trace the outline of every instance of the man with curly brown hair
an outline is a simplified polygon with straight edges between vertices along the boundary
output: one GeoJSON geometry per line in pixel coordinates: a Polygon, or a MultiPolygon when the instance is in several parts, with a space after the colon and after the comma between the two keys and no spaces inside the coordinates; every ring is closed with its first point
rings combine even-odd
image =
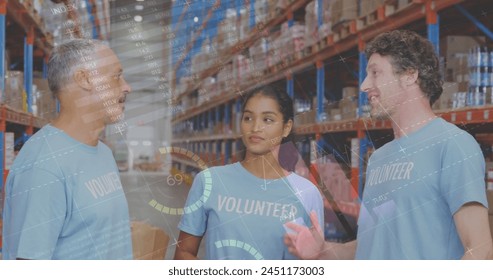
{"type": "Polygon", "coordinates": [[[285,241],[292,253],[306,259],[485,259],[493,257],[493,248],[489,228],[484,176],[485,167],[483,154],[474,138],[465,131],[435,115],[431,108],[442,92],[442,83],[439,72],[438,58],[431,43],[412,31],[396,30],[379,35],[365,48],[368,59],[367,76],[361,86],[362,91],[367,92],[373,118],[387,118],[391,120],[394,136],[394,140],[377,149],[369,159],[359,219],[357,240],[343,244],[324,242],[320,228],[314,227],[310,229],[294,224],[288,225],[298,233],[286,235],[285,241]]]}

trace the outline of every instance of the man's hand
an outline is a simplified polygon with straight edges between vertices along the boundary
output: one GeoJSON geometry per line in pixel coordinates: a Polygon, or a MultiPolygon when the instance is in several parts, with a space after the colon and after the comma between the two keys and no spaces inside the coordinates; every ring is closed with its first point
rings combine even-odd
{"type": "Polygon", "coordinates": [[[323,232],[320,227],[316,213],[313,210],[310,214],[310,218],[312,226],[310,228],[290,222],[285,224],[285,225],[296,233],[287,233],[284,237],[284,241],[287,246],[290,253],[302,259],[318,259],[320,255],[324,248],[325,241],[323,236],[323,232]]]}

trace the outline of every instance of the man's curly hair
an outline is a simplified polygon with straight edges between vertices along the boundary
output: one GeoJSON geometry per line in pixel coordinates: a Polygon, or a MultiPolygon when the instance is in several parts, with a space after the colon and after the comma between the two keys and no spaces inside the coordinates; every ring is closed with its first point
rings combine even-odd
{"type": "Polygon", "coordinates": [[[440,75],[439,68],[439,61],[431,42],[412,31],[404,30],[393,30],[379,35],[367,45],[365,52],[368,60],[372,54],[377,53],[383,56],[389,56],[395,73],[399,75],[411,71],[418,71],[418,84],[423,93],[428,97],[431,105],[439,98],[443,90],[442,88],[443,82],[440,75]]]}

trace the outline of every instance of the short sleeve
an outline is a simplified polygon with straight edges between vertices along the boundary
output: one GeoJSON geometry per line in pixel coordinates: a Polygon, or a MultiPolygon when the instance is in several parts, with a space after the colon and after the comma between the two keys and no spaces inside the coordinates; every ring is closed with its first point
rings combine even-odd
{"type": "MultiPolygon", "coordinates": [[[[304,178],[298,176],[292,177],[288,177],[290,184],[293,189],[294,194],[298,196],[304,208],[308,215],[313,211],[317,214],[317,216],[321,229],[324,229],[324,209],[323,200],[320,192],[318,188],[312,183],[304,178]]],[[[309,219],[308,222],[309,226],[311,226],[309,219]]]]}
{"type": "Polygon", "coordinates": [[[485,172],[485,166],[484,157],[477,143],[473,137],[464,131],[461,131],[456,134],[452,135],[451,139],[444,148],[442,152],[442,169],[440,181],[440,187],[441,193],[449,205],[450,214],[454,214],[465,204],[471,202],[477,202],[487,207],[484,176],[485,172]]]}
{"type": "Polygon", "coordinates": [[[183,212],[184,212],[178,227],[182,231],[197,236],[202,236],[205,234],[207,222],[207,216],[204,205],[205,201],[206,201],[205,196],[206,195],[205,190],[203,174],[204,170],[195,177],[191,188],[188,195],[183,212]]]}
{"type": "Polygon", "coordinates": [[[60,179],[51,173],[40,169],[31,169],[31,170],[16,174],[9,178],[7,185],[9,188],[6,198],[5,205],[6,210],[4,214],[9,216],[4,218],[6,223],[4,233],[4,239],[7,244],[4,244],[11,259],[21,258],[28,259],[51,259],[53,255],[57,242],[65,220],[66,212],[66,198],[65,183],[60,179]]]}

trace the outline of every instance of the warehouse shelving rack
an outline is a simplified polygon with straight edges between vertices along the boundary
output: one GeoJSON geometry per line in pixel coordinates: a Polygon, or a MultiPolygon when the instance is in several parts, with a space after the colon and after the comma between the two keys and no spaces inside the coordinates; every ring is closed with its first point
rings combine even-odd
{"type": "MultiPolygon", "coordinates": [[[[370,23],[357,19],[343,24],[342,28],[320,41],[308,55],[297,54],[276,66],[266,70],[262,78],[235,87],[204,103],[186,110],[174,116],[172,123],[176,128],[186,124],[192,125],[195,132],[203,132],[203,135],[187,135],[175,138],[172,144],[186,148],[202,156],[209,165],[220,165],[232,162],[231,145],[237,145],[241,136],[237,131],[232,131],[231,109],[238,106],[241,94],[260,86],[278,82],[285,79],[288,93],[294,96],[293,75],[302,70],[312,66],[316,67],[317,98],[316,119],[320,120],[323,110],[325,75],[327,68],[323,61],[356,48],[358,52],[359,70],[358,77],[359,85],[365,78],[366,58],[363,52],[366,42],[383,32],[405,27],[418,21],[424,21],[428,37],[439,52],[440,11],[457,9],[466,16],[491,39],[488,29],[467,12],[466,6],[487,5],[487,1],[478,1],[472,3],[461,0],[408,0],[405,6],[399,6],[398,1],[387,1],[375,11],[376,20],[370,23]],[[209,120],[215,125],[222,121],[223,130],[213,132],[209,120]]],[[[296,135],[317,140],[317,146],[323,146],[323,135],[339,133],[358,140],[358,159],[364,159],[368,148],[374,144],[368,139],[368,133],[382,131],[389,133],[391,129],[390,120],[378,121],[363,118],[362,111],[367,101],[365,92],[359,92],[358,118],[337,121],[323,122],[319,121],[309,124],[296,126],[296,135]]],[[[436,113],[446,120],[462,126],[493,124],[493,106],[476,107],[457,110],[437,111],[436,113]]],[[[364,181],[364,161],[360,160],[356,163],[351,163],[351,185],[361,197],[364,181]]],[[[196,92],[201,81],[205,78],[215,75],[220,68],[216,65],[198,74],[193,85],[177,97],[178,102],[185,96],[196,92]]],[[[224,62],[229,62],[232,56],[249,46],[264,33],[258,32],[248,38],[254,41],[242,42],[226,51],[224,62]]],[[[294,11],[305,6],[309,1],[293,1],[285,13],[275,21],[276,25],[291,20],[294,11]]],[[[340,207],[345,214],[354,215],[358,207],[356,204],[340,207]]],[[[182,160],[175,161],[185,171],[190,167],[194,167],[194,163],[182,160]]],[[[259,27],[252,30],[269,30],[261,23],[259,27]]],[[[270,28],[275,25],[266,25],[270,28]]]]}

